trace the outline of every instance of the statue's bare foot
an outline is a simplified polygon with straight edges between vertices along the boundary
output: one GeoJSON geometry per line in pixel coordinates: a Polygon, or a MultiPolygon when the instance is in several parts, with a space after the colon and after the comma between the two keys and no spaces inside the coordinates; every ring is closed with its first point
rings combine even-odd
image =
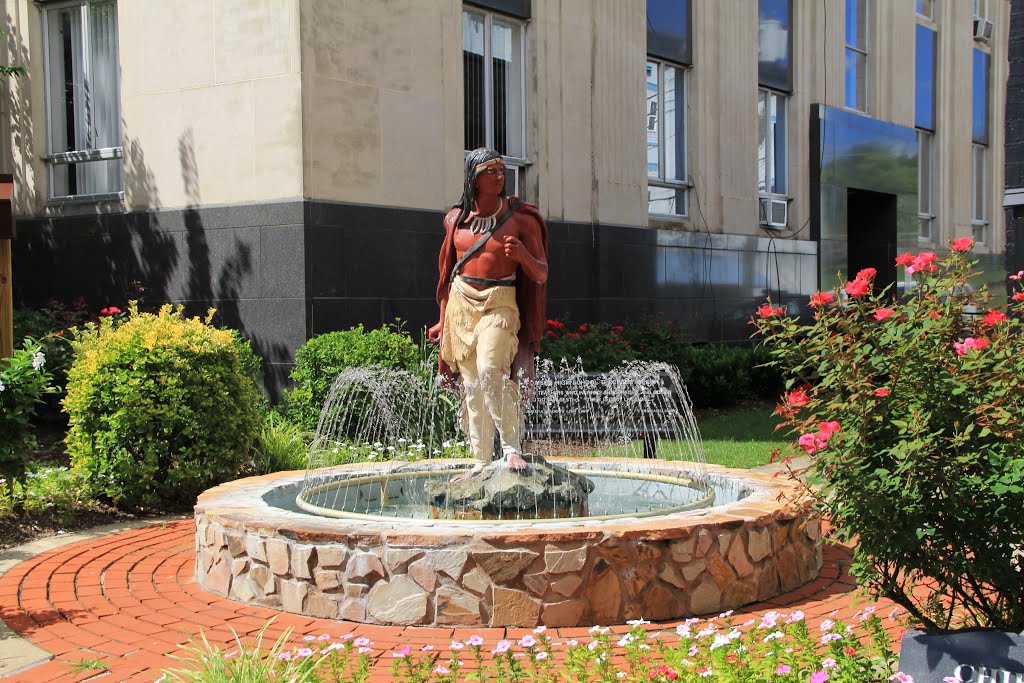
{"type": "Polygon", "coordinates": [[[507,456],[507,461],[509,469],[515,471],[521,471],[527,469],[528,465],[520,453],[512,453],[507,456]]]}

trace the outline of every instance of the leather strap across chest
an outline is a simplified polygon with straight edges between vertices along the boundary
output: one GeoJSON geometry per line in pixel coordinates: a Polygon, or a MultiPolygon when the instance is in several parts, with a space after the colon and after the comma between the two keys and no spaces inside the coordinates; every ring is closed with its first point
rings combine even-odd
{"type": "Polygon", "coordinates": [[[457,275],[460,269],[471,256],[475,254],[512,215],[522,202],[517,200],[515,203],[511,204],[503,215],[499,217],[495,224],[489,231],[484,233],[470,248],[466,250],[462,256],[455,264],[448,278],[449,282],[457,275]]]}

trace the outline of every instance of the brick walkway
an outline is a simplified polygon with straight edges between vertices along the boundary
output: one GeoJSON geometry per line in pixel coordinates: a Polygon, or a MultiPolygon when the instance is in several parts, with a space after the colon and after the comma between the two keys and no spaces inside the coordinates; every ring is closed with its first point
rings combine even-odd
{"type": "MultiPolygon", "coordinates": [[[[181,665],[168,656],[189,640],[187,634],[203,631],[211,644],[229,648],[234,632],[244,637],[253,635],[272,617],[276,617],[266,636],[272,643],[286,628],[293,628],[293,640],[324,633],[339,636],[353,631],[374,641],[374,653],[381,658],[372,680],[389,680],[390,653],[402,645],[447,647],[453,638],[464,639],[473,633],[481,635],[490,646],[506,635],[506,629],[457,629],[373,626],[308,618],[235,603],[204,592],[193,580],[194,528],[192,520],[180,520],[109,535],[51,550],[14,566],[0,578],[0,616],[13,631],[54,655],[54,659],[2,680],[6,681],[156,681],[162,669],[181,665]],[[76,672],[69,663],[99,659],[108,671],[92,669],[76,672]]],[[[867,602],[851,592],[855,585],[845,570],[851,553],[841,545],[824,547],[824,567],[818,579],[786,595],[736,611],[739,621],[772,611],[804,611],[812,627],[838,609],[837,618],[849,621],[867,602]]],[[[586,628],[558,629],[557,637],[568,638],[588,634],[586,628]]],[[[884,621],[896,641],[903,630],[894,621],[884,621]]],[[[508,629],[509,637],[519,638],[527,629],[508,629]]],[[[890,611],[891,604],[878,604],[879,610],[890,611]]],[[[677,621],[653,626],[675,627],[677,621]]]]}

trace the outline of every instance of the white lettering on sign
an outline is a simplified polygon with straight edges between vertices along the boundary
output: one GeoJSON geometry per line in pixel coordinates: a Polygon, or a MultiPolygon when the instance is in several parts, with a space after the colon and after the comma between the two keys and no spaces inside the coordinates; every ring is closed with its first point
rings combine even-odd
{"type": "Polygon", "coordinates": [[[992,669],[984,666],[964,665],[962,664],[957,666],[953,673],[955,677],[964,683],[1024,683],[1024,672],[1014,672],[1006,670],[996,669],[992,669]]]}

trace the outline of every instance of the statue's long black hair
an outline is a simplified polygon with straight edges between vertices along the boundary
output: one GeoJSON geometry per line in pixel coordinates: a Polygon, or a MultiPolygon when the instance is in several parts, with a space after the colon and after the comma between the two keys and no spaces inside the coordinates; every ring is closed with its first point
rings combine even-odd
{"type": "MultiPolygon", "coordinates": [[[[464,175],[464,187],[463,194],[453,208],[459,208],[460,212],[455,225],[460,225],[474,208],[476,199],[475,194],[475,181],[479,174],[475,168],[480,164],[495,159],[499,159],[503,156],[494,150],[487,148],[477,148],[466,155],[464,175]]],[[[504,186],[500,193],[500,197],[506,197],[504,186]]]]}

